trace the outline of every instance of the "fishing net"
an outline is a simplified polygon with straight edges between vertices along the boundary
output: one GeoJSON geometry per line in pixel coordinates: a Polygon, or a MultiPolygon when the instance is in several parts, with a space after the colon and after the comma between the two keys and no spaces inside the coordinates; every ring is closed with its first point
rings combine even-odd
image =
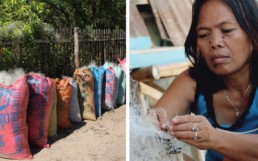
{"type": "Polygon", "coordinates": [[[150,110],[146,113],[143,109],[142,105],[138,101],[136,92],[137,90],[138,82],[131,78],[130,81],[130,161],[168,161],[166,160],[175,161],[179,161],[177,160],[183,161],[183,156],[182,152],[186,144],[182,143],[172,136],[167,132],[160,130],[158,126],[157,114],[155,110],[150,110]]]}

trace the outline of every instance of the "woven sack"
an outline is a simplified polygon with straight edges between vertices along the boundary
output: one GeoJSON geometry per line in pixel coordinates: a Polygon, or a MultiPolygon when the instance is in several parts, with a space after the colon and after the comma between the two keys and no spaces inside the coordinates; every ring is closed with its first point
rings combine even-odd
{"type": "Polygon", "coordinates": [[[105,70],[103,84],[103,91],[102,95],[103,99],[103,110],[110,110],[114,109],[115,105],[115,100],[116,84],[116,77],[114,69],[111,67],[110,67],[106,69],[105,70]]]}
{"type": "Polygon", "coordinates": [[[48,137],[53,137],[57,135],[57,100],[56,85],[54,81],[52,79],[52,90],[51,88],[52,92],[52,108],[50,116],[49,126],[48,133],[48,137]]]}
{"type": "Polygon", "coordinates": [[[70,121],[74,123],[78,123],[82,122],[82,119],[80,109],[78,97],[78,86],[76,82],[73,78],[72,79],[71,77],[69,82],[71,86],[72,91],[71,94],[70,108],[69,113],[70,121]]]}
{"type": "Polygon", "coordinates": [[[28,140],[28,128],[26,120],[27,112],[27,108],[29,95],[29,91],[27,83],[26,76],[23,76],[10,85],[5,85],[0,83],[0,116],[1,120],[0,127],[0,158],[19,159],[31,159],[32,157],[29,147],[28,140]]]}
{"type": "Polygon", "coordinates": [[[66,77],[62,79],[57,78],[54,80],[56,84],[57,96],[57,128],[60,129],[65,129],[70,128],[74,125],[70,122],[69,113],[70,106],[71,92],[71,86],[69,82],[69,78],[67,77],[66,77]]]}
{"type": "Polygon", "coordinates": [[[92,72],[90,68],[88,67],[82,67],[84,68],[76,69],[73,76],[79,86],[79,102],[83,119],[86,120],[96,120],[95,108],[94,99],[94,77],[92,72]]]}
{"type": "Polygon", "coordinates": [[[29,87],[29,100],[27,114],[28,131],[29,143],[31,146],[43,148],[44,147],[49,147],[48,140],[47,135],[48,137],[48,130],[49,126],[50,116],[52,109],[52,98],[53,100],[51,88],[52,90],[52,80],[49,78],[40,76],[36,74],[32,74],[28,75],[27,80],[29,87]]]}

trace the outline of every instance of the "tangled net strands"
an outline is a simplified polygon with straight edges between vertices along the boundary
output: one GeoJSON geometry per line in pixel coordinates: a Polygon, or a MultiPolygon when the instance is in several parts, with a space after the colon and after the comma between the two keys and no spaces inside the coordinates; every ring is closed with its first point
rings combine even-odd
{"type": "Polygon", "coordinates": [[[179,161],[177,160],[183,161],[182,149],[183,151],[186,144],[182,142],[178,141],[175,137],[171,136],[168,132],[165,132],[159,129],[158,125],[157,114],[154,110],[150,110],[148,114],[145,114],[143,108],[138,101],[136,93],[138,84],[138,82],[130,78],[130,161],[168,161],[166,160],[175,161],[179,161]]]}

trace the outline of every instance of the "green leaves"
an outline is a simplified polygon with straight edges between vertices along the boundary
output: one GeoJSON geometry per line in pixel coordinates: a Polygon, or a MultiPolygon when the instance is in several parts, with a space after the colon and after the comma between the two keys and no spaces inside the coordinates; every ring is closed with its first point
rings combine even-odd
{"type": "MultiPolygon", "coordinates": [[[[61,42],[63,40],[71,41],[73,32],[69,30],[63,34],[58,34],[58,30],[65,30],[69,28],[79,27],[81,29],[91,30],[95,28],[100,29],[125,29],[125,16],[126,8],[125,6],[126,0],[0,0],[0,70],[7,67],[19,66],[28,69],[32,69],[38,71],[45,71],[45,73],[59,73],[59,74],[72,71],[73,67],[73,60],[72,56],[73,50],[73,45],[65,42],[61,42]],[[61,43],[55,43],[52,39],[58,39],[61,43]],[[67,64],[64,68],[63,64],[67,64]]],[[[96,49],[104,46],[97,42],[83,48],[81,44],[81,52],[88,50],[93,47],[92,51],[87,51],[87,53],[82,53],[80,58],[85,63],[93,59],[100,60],[102,51],[98,53],[96,49]]],[[[86,37],[92,38],[93,41],[98,38],[93,35],[87,35],[86,37]]]]}

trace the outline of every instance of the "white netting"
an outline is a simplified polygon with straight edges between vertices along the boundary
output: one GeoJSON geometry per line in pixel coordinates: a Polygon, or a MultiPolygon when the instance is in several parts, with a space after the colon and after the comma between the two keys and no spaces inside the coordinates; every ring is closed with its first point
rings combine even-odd
{"type": "Polygon", "coordinates": [[[138,85],[137,81],[136,81],[131,78],[130,81],[130,161],[158,161],[156,160],[163,161],[172,161],[183,160],[183,156],[181,151],[185,144],[179,141],[168,133],[160,130],[158,126],[157,114],[152,110],[146,115],[143,110],[140,103],[138,101],[136,94],[137,87],[138,85]]]}
{"type": "Polygon", "coordinates": [[[25,71],[23,69],[19,68],[20,69],[13,69],[6,71],[0,71],[0,83],[6,85],[4,86],[8,86],[12,84],[18,79],[24,76],[25,75],[25,71]]]}

